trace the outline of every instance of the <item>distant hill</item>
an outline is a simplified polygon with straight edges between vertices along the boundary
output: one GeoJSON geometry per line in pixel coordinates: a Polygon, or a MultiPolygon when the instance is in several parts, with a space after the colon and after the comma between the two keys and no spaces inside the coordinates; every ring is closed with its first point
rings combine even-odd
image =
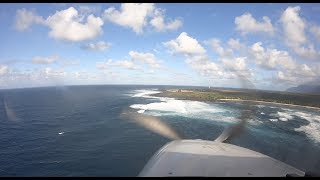
{"type": "Polygon", "coordinates": [[[289,88],[285,91],[291,92],[304,93],[316,94],[320,94],[320,85],[298,85],[300,86],[289,88]]]}

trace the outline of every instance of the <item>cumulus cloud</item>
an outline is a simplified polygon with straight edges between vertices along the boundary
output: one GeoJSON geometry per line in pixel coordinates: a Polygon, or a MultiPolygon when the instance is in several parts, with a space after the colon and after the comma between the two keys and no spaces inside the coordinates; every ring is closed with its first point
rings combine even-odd
{"type": "Polygon", "coordinates": [[[4,65],[0,65],[0,76],[7,74],[9,71],[9,70],[8,66],[4,65]]]}
{"type": "Polygon", "coordinates": [[[206,50],[201,46],[197,40],[189,36],[188,35],[186,32],[182,32],[177,38],[163,43],[167,48],[169,48],[172,53],[180,53],[185,55],[189,55],[202,54],[206,53],[206,50]]]}
{"type": "Polygon", "coordinates": [[[296,71],[297,74],[303,77],[311,77],[316,76],[318,71],[315,71],[315,69],[311,69],[311,67],[306,64],[302,64],[298,71],[296,71]]]}
{"type": "Polygon", "coordinates": [[[113,7],[109,8],[105,10],[103,15],[104,19],[108,20],[112,22],[121,26],[132,28],[133,31],[137,33],[142,33],[143,31],[143,27],[147,25],[147,17],[151,15],[155,8],[155,5],[152,3],[125,3],[121,4],[120,10],[118,10],[113,7]]]}
{"type": "Polygon", "coordinates": [[[32,62],[38,64],[51,64],[56,62],[59,58],[56,54],[55,56],[45,57],[43,57],[37,56],[32,59],[32,62]]]}
{"type": "Polygon", "coordinates": [[[56,39],[72,41],[81,41],[85,40],[92,39],[102,34],[102,28],[103,22],[101,18],[100,17],[96,17],[92,14],[88,16],[85,23],[82,23],[77,10],[75,8],[71,7],[69,8],[61,11],[57,11],[54,15],[48,17],[46,21],[47,27],[48,25],[51,29],[51,30],[48,35],[56,39]]]}
{"type": "Polygon", "coordinates": [[[120,67],[125,68],[131,70],[135,70],[142,69],[141,65],[145,65],[144,64],[148,65],[151,69],[149,69],[149,71],[153,70],[155,68],[160,68],[161,66],[161,62],[156,58],[154,54],[150,53],[146,53],[134,51],[129,51],[129,59],[121,60],[114,60],[110,59],[104,62],[98,62],[96,65],[97,68],[101,70],[110,69],[113,67],[120,67]]]}
{"type": "Polygon", "coordinates": [[[255,43],[250,47],[249,52],[250,55],[254,60],[256,64],[263,68],[270,69],[276,69],[281,67],[287,69],[294,69],[296,65],[292,58],[287,51],[283,51],[275,49],[271,49],[262,47],[262,42],[258,42],[256,43],[255,43]]]}
{"type": "MultiPolygon", "coordinates": [[[[319,55],[319,54],[314,48],[313,44],[309,42],[306,36],[305,31],[306,25],[305,21],[301,18],[299,13],[301,8],[298,6],[293,7],[289,6],[282,14],[280,20],[282,24],[283,32],[284,30],[285,41],[288,46],[293,49],[293,51],[299,55],[304,58],[311,59],[316,59],[319,55]]],[[[314,28],[313,31],[315,30],[314,28]]]]}
{"type": "Polygon", "coordinates": [[[291,85],[295,85],[299,82],[297,82],[297,78],[293,77],[294,76],[289,76],[289,74],[285,74],[284,72],[280,71],[278,71],[273,78],[273,80],[277,83],[283,83],[291,85]]]}
{"type": "Polygon", "coordinates": [[[237,57],[233,59],[228,59],[224,58],[221,60],[224,65],[228,68],[234,71],[245,71],[247,69],[246,64],[246,60],[245,62],[246,57],[237,57]]]}
{"type": "Polygon", "coordinates": [[[82,46],[81,48],[86,50],[97,51],[106,51],[111,45],[111,43],[102,41],[101,41],[94,43],[90,43],[82,46]]]}
{"type": "Polygon", "coordinates": [[[19,8],[16,12],[16,17],[15,28],[20,31],[23,31],[29,29],[32,24],[44,24],[45,20],[40,16],[36,14],[32,11],[29,11],[24,8],[20,9],[19,8]]]}
{"type": "Polygon", "coordinates": [[[214,38],[204,41],[204,43],[210,46],[211,46],[212,50],[218,54],[219,56],[226,57],[232,57],[233,55],[233,50],[229,48],[223,48],[221,44],[221,41],[220,40],[216,38],[214,38]]]}
{"type": "MultiPolygon", "coordinates": [[[[188,36],[187,33],[183,32],[176,39],[163,43],[164,45],[174,53],[178,53],[186,56],[186,64],[188,65],[202,76],[210,78],[231,79],[235,79],[242,75],[249,78],[253,75],[247,67],[246,62],[246,57],[236,57],[233,52],[231,48],[223,48],[219,39],[214,38],[204,41],[204,44],[209,45],[212,49],[218,55],[218,59],[214,61],[208,56],[205,49],[200,45],[196,39],[188,36]]],[[[233,47],[241,49],[244,46],[237,40],[232,39],[230,42],[233,46],[233,47]]]]}
{"type": "Polygon", "coordinates": [[[237,40],[233,39],[228,39],[230,40],[226,43],[230,46],[228,47],[223,47],[221,42],[220,40],[216,38],[211,38],[213,39],[206,40],[205,43],[211,47],[213,51],[217,53],[218,57],[218,59],[223,66],[225,72],[225,76],[229,78],[235,78],[240,75],[250,78],[252,74],[248,68],[247,69],[246,61],[247,57],[242,57],[236,56],[233,50],[233,49],[238,50],[240,50],[244,46],[239,42],[238,38],[237,40]]]}
{"type": "Polygon", "coordinates": [[[25,9],[21,9],[17,11],[16,26],[18,30],[24,30],[28,28],[35,23],[44,25],[50,28],[49,36],[56,39],[76,42],[95,38],[103,33],[102,28],[103,23],[102,19],[91,14],[87,17],[86,21],[83,20],[83,16],[79,15],[78,11],[73,7],[64,10],[58,11],[44,20],[41,16],[39,16],[32,12],[25,9]]]}
{"type": "Polygon", "coordinates": [[[229,48],[236,49],[237,49],[237,50],[241,48],[242,46],[242,45],[239,40],[240,39],[236,39],[230,38],[227,43],[229,43],[227,44],[231,47],[229,48]]]}
{"type": "Polygon", "coordinates": [[[130,50],[129,55],[133,61],[136,61],[148,64],[149,65],[153,68],[159,68],[160,66],[159,60],[157,60],[154,54],[150,53],[142,53],[135,51],[131,51],[130,50]]]}
{"type": "Polygon", "coordinates": [[[207,55],[196,55],[187,59],[186,62],[190,67],[198,72],[203,76],[208,76],[212,78],[218,78],[223,76],[224,74],[224,73],[220,67],[215,63],[211,61],[207,55]]]}
{"type": "Polygon", "coordinates": [[[320,66],[318,65],[312,66],[305,64],[297,64],[295,68],[291,70],[286,69],[278,71],[274,76],[273,79],[275,82],[284,84],[295,85],[305,84],[307,82],[313,82],[319,79],[320,77],[318,73],[320,69],[320,66]]]}
{"type": "Polygon", "coordinates": [[[285,34],[285,37],[288,44],[293,44],[293,46],[299,46],[299,45],[304,43],[308,41],[307,40],[304,30],[305,28],[305,24],[299,14],[300,8],[301,7],[297,6],[295,7],[288,7],[282,14],[280,20],[282,23],[285,34]]]}
{"type": "Polygon", "coordinates": [[[236,30],[240,32],[244,35],[249,33],[253,33],[260,32],[267,33],[271,35],[273,35],[275,31],[270,19],[266,16],[263,16],[262,20],[263,21],[259,22],[249,13],[246,13],[242,15],[235,18],[235,20],[236,30]]]}
{"type": "Polygon", "coordinates": [[[165,22],[165,10],[160,8],[156,8],[155,4],[151,3],[122,3],[119,10],[113,7],[108,8],[104,11],[103,18],[106,20],[125,27],[130,28],[136,33],[139,34],[143,33],[145,27],[150,25],[157,30],[155,31],[160,31],[175,30],[182,26],[182,19],[175,19],[171,21],[165,22]],[[150,17],[151,19],[149,23],[150,17]]]}
{"type": "Polygon", "coordinates": [[[165,20],[165,11],[161,9],[156,9],[155,11],[155,15],[150,22],[150,23],[156,30],[157,31],[161,31],[159,32],[170,30],[175,30],[179,28],[183,25],[182,20],[177,18],[177,19],[172,20],[166,23],[165,20]]]}
{"type": "Polygon", "coordinates": [[[314,80],[320,76],[316,74],[320,69],[320,65],[318,66],[314,65],[300,64],[286,51],[280,50],[273,48],[267,48],[263,47],[262,42],[257,42],[249,46],[243,44],[236,40],[231,40],[227,41],[228,46],[233,48],[225,48],[222,46],[222,42],[218,39],[213,38],[204,42],[212,47],[213,51],[217,53],[218,59],[221,63],[220,68],[222,64],[225,69],[221,69],[224,73],[224,77],[237,78],[240,74],[248,78],[253,77],[253,71],[247,67],[247,63],[250,62],[266,70],[271,70],[276,71],[272,79],[279,83],[286,83],[291,85],[295,85],[300,84],[306,81],[310,81],[314,80]],[[243,56],[235,56],[240,50],[244,50],[243,52],[243,56]]]}
{"type": "Polygon", "coordinates": [[[296,47],[295,46],[294,51],[303,58],[315,60],[319,57],[319,52],[316,51],[313,44],[310,44],[306,46],[296,47]]]}
{"type": "Polygon", "coordinates": [[[165,10],[160,8],[156,8],[155,4],[151,3],[123,3],[119,10],[112,7],[105,10],[101,18],[89,13],[99,11],[95,8],[84,6],[80,6],[79,11],[73,7],[59,11],[58,11],[46,18],[46,19],[32,11],[24,9],[25,8],[17,10],[16,17],[15,26],[17,30],[22,31],[27,29],[34,24],[39,24],[50,27],[49,36],[55,39],[76,42],[93,39],[97,37],[103,33],[102,27],[104,23],[103,19],[119,25],[130,28],[138,34],[141,34],[146,26],[150,26],[160,32],[179,29],[183,25],[181,18],[177,18],[173,20],[166,20],[165,10]]]}

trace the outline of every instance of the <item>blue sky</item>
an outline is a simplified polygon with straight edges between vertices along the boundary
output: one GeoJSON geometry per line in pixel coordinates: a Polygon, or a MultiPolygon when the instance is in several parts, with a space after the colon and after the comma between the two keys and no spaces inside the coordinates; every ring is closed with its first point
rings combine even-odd
{"type": "Polygon", "coordinates": [[[310,84],[319,83],[320,75],[320,10],[320,4],[253,4],[174,4],[112,4],[56,4],[42,4],[1,4],[0,9],[1,38],[0,55],[0,88],[14,88],[44,86],[83,84],[154,84],[212,86],[241,87],[239,77],[247,77],[258,89],[281,90],[301,84],[310,84]]]}

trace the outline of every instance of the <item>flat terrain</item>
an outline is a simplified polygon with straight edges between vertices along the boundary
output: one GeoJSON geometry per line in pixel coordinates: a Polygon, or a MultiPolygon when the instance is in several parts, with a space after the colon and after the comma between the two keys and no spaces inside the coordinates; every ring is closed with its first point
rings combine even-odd
{"type": "Polygon", "coordinates": [[[307,108],[320,109],[320,95],[312,94],[293,93],[285,92],[279,92],[256,90],[233,90],[213,89],[209,89],[201,90],[197,89],[193,90],[173,89],[167,90],[162,90],[162,93],[155,94],[155,96],[162,97],[171,97],[179,99],[191,100],[202,101],[232,101],[245,102],[266,103],[270,104],[271,103],[275,105],[286,105],[306,107],[307,108]]]}

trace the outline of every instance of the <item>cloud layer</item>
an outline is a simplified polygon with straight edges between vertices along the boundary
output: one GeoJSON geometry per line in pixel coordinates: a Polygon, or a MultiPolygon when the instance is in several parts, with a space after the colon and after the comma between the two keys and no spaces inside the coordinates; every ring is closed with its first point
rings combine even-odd
{"type": "MultiPolygon", "coordinates": [[[[45,31],[50,39],[50,47],[44,46],[43,52],[31,51],[27,48],[26,58],[22,51],[19,57],[27,60],[17,60],[10,62],[2,56],[0,62],[0,82],[2,86],[14,81],[45,81],[49,79],[56,81],[62,81],[74,78],[83,82],[87,80],[104,80],[104,76],[130,79],[129,76],[140,77],[148,75],[160,79],[166,76],[172,79],[173,70],[167,70],[173,67],[194,79],[204,78],[203,82],[230,82],[242,75],[257,83],[262,82],[271,86],[282,85],[282,87],[291,86],[312,82],[320,81],[320,26],[316,19],[304,12],[303,6],[287,6],[279,12],[275,9],[274,14],[258,14],[246,9],[230,17],[230,22],[217,25],[215,20],[216,16],[229,19],[218,13],[214,16],[191,18],[189,13],[182,10],[171,12],[163,7],[170,6],[151,3],[123,3],[118,5],[94,6],[79,5],[67,6],[61,6],[55,11],[40,15],[35,9],[20,8],[15,11],[15,16],[10,22],[14,22],[15,32],[32,36],[30,32],[45,31]],[[59,55],[52,55],[50,50],[58,49],[61,47],[66,48],[66,51],[57,51],[59,55]],[[208,22],[207,26],[197,26],[197,20],[208,22]],[[42,52],[53,56],[41,56],[42,52]],[[37,30],[37,26],[45,27],[37,30]],[[28,68],[20,68],[24,64],[28,68]],[[221,28],[229,27],[225,31],[221,28]],[[93,51],[89,53],[85,51],[93,51]]],[[[173,80],[169,82],[176,82],[179,80],[173,80]]]]}

